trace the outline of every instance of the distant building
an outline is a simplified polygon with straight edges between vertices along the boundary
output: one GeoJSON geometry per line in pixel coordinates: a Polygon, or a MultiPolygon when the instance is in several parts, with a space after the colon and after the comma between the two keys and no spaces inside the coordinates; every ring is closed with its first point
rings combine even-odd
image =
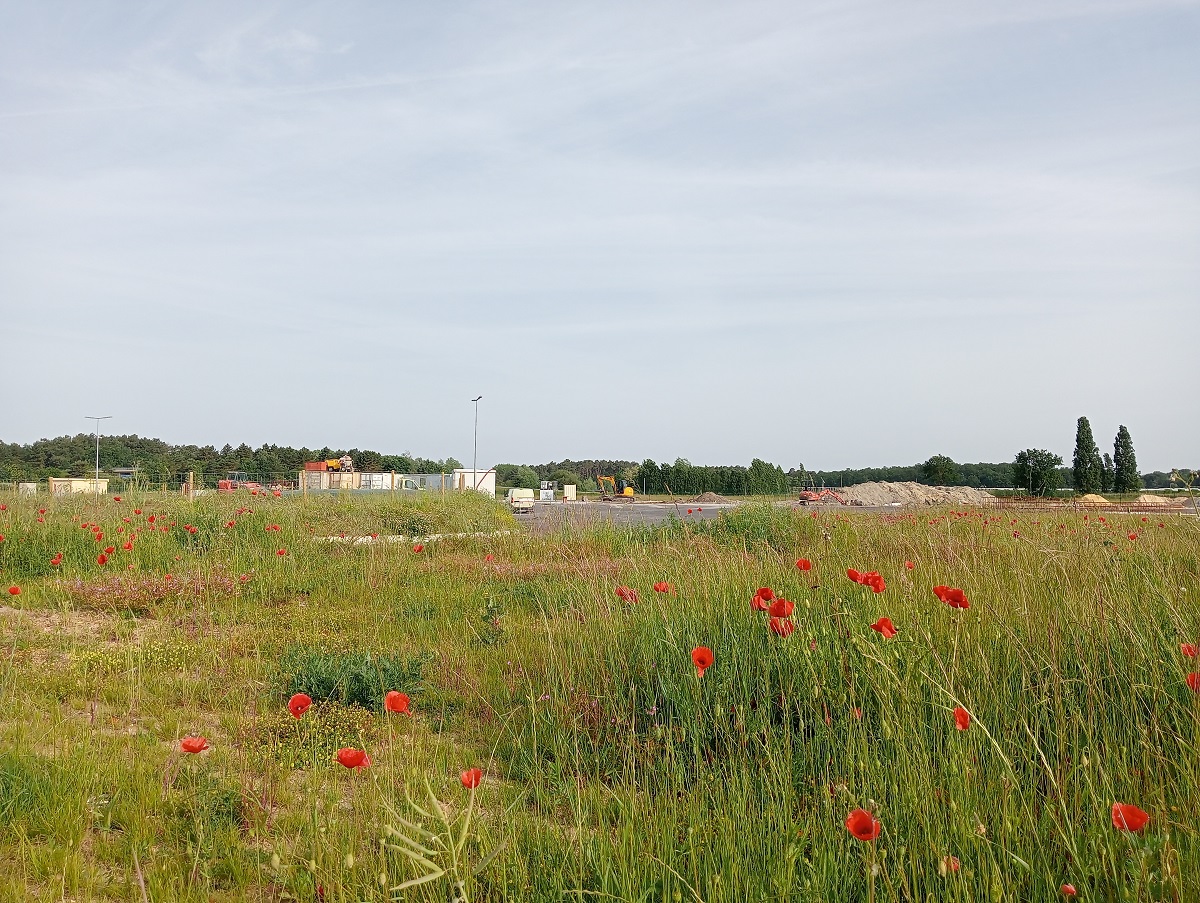
{"type": "Polygon", "coordinates": [[[109,479],[79,478],[59,478],[49,477],[49,492],[54,495],[63,495],[79,493],[84,494],[107,494],[109,479]]]}
{"type": "Polygon", "coordinates": [[[495,470],[475,471],[458,469],[449,473],[439,474],[367,473],[357,471],[345,472],[322,470],[307,470],[298,472],[299,484],[305,491],[387,491],[428,492],[458,491],[475,489],[491,497],[495,497],[496,479],[495,470]]]}

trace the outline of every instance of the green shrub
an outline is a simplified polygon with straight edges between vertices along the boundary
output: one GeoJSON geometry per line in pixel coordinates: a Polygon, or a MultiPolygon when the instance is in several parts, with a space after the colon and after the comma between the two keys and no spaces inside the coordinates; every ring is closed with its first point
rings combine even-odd
{"type": "Polygon", "coordinates": [[[284,653],[279,663],[277,683],[282,697],[287,698],[296,693],[306,693],[315,701],[331,701],[375,711],[382,710],[384,697],[390,690],[398,690],[415,697],[422,687],[421,674],[428,657],[425,653],[407,657],[366,652],[328,652],[307,647],[293,647],[284,653]]]}

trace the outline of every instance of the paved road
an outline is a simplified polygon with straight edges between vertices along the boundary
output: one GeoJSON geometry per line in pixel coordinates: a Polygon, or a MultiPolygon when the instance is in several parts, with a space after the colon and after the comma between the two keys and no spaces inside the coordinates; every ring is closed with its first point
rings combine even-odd
{"type": "Polygon", "coordinates": [[[697,505],[644,502],[631,503],[621,502],[580,501],[571,503],[555,502],[536,502],[532,513],[517,516],[517,520],[535,529],[554,529],[566,523],[577,527],[607,520],[620,525],[638,524],[656,524],[664,522],[673,514],[684,520],[711,519],[736,506],[731,504],[697,505]]]}

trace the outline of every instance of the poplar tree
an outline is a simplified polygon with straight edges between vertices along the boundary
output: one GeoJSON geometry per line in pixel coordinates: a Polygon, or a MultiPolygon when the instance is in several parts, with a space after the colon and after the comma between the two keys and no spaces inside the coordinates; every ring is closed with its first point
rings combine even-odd
{"type": "Polygon", "coordinates": [[[1104,453],[1102,464],[1102,492],[1112,492],[1114,480],[1114,463],[1111,455],[1104,453]]]}
{"type": "Polygon", "coordinates": [[[1101,492],[1103,487],[1103,467],[1101,457],[1087,417],[1080,417],[1077,422],[1077,431],[1073,462],[1073,483],[1077,492],[1083,494],[1101,492]]]}
{"type": "Polygon", "coordinates": [[[1136,491],[1142,487],[1142,483],[1137,467],[1136,458],[1130,434],[1125,426],[1121,424],[1115,439],[1113,460],[1114,468],[1113,491],[1120,493],[1136,491]]]}

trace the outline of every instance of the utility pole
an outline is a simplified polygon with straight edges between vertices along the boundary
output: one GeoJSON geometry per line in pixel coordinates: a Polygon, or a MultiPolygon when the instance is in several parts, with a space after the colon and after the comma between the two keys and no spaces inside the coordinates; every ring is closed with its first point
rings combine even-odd
{"type": "Polygon", "coordinates": [[[478,487],[477,458],[478,432],[478,402],[482,399],[482,395],[471,400],[475,404],[474,427],[474,441],[473,464],[472,472],[473,474],[473,487],[476,491],[478,487]]]}
{"type": "Polygon", "coordinates": [[[112,419],[112,415],[106,415],[102,416],[85,416],[85,419],[90,419],[95,421],[95,472],[93,490],[94,495],[99,493],[99,425],[101,420],[108,419],[112,419]]]}

